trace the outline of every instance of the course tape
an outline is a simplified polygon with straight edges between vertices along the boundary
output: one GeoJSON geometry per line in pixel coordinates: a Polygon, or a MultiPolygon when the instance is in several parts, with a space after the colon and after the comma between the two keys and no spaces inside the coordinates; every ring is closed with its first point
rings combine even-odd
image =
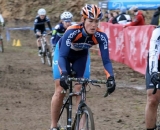
{"type": "MultiPolygon", "coordinates": [[[[17,28],[6,28],[6,40],[9,41],[10,41],[10,31],[17,30],[32,30],[33,32],[34,28],[32,27],[19,27],[17,28]]],[[[49,28],[46,28],[46,30],[49,30],[49,28]]],[[[53,27],[52,30],[54,29],[53,27]]]]}

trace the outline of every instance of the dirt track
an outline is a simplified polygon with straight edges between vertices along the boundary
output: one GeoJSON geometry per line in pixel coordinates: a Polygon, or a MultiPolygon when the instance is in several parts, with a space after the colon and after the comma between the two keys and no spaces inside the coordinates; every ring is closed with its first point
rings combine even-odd
{"type": "MultiPolygon", "coordinates": [[[[22,36],[20,37],[24,40],[21,40],[22,47],[12,47],[12,38],[10,43],[5,43],[5,51],[2,55],[0,52],[0,130],[48,130],[50,123],[50,103],[52,95],[54,92],[54,82],[52,79],[52,75],[51,68],[48,66],[40,63],[40,59],[37,54],[37,49],[34,42],[35,38],[29,38],[33,40],[29,40],[25,39],[31,34],[21,32],[22,35],[17,35],[16,37],[22,36]]],[[[105,85],[100,88],[92,87],[91,91],[88,94],[88,103],[93,111],[95,120],[96,130],[144,130],[144,112],[146,100],[146,94],[144,80],[144,76],[138,73],[133,71],[126,66],[118,63],[113,62],[114,71],[116,76],[117,88],[115,92],[107,98],[102,98],[105,90],[105,85]],[[140,90],[134,89],[138,87],[140,90]]],[[[91,78],[97,78],[104,79],[105,77],[100,57],[96,55],[92,54],[91,74],[91,78]]]]}

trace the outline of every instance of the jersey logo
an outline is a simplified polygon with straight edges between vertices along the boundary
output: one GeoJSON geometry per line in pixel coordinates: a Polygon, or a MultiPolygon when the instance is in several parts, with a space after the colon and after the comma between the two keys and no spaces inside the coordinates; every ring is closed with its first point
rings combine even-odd
{"type": "Polygon", "coordinates": [[[66,42],[66,46],[70,47],[71,45],[71,39],[67,39],[66,42]]]}
{"type": "Polygon", "coordinates": [[[74,45],[70,48],[75,49],[88,49],[92,47],[92,45],[87,43],[75,43],[71,45],[74,45]]]}
{"type": "Polygon", "coordinates": [[[98,32],[96,32],[95,37],[96,37],[100,38],[102,43],[103,43],[104,47],[104,49],[107,49],[108,47],[108,41],[105,36],[101,34],[98,32]]]}
{"type": "Polygon", "coordinates": [[[76,30],[71,33],[70,34],[68,37],[68,38],[72,39],[73,37],[79,33],[80,33],[80,32],[79,28],[78,30],[76,30]]]}

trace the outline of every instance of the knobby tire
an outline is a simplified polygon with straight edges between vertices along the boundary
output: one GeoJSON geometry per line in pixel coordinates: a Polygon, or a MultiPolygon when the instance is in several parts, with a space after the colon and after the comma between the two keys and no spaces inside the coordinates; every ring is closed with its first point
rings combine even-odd
{"type": "Polygon", "coordinates": [[[81,114],[77,114],[73,123],[72,130],[82,130],[80,129],[87,130],[95,130],[94,120],[92,111],[91,110],[88,106],[86,106],[82,108],[82,113],[81,114]]]}

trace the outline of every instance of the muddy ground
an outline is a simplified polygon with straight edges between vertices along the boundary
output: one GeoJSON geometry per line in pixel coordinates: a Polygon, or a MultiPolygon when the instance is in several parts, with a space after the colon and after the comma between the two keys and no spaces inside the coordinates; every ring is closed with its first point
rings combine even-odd
{"type": "MultiPolygon", "coordinates": [[[[37,48],[35,42],[35,38],[32,31],[18,31],[14,32],[11,32],[11,38],[9,42],[4,39],[5,44],[4,46],[5,52],[0,54],[0,130],[48,130],[50,123],[50,106],[51,98],[54,92],[54,82],[52,78],[52,72],[51,67],[41,64],[40,59],[37,53],[37,48]],[[20,47],[12,46],[14,40],[20,39],[21,45],[20,47]]],[[[94,114],[96,130],[144,130],[145,126],[144,116],[144,112],[146,101],[145,81],[144,76],[132,70],[125,65],[119,63],[113,62],[114,74],[115,72],[117,86],[116,90],[113,94],[106,98],[103,97],[105,86],[103,86],[100,88],[92,86],[90,91],[87,95],[88,104],[91,108],[94,114]]],[[[91,57],[92,61],[91,68],[91,78],[105,79],[103,68],[100,56],[92,53],[91,57]]]]}

